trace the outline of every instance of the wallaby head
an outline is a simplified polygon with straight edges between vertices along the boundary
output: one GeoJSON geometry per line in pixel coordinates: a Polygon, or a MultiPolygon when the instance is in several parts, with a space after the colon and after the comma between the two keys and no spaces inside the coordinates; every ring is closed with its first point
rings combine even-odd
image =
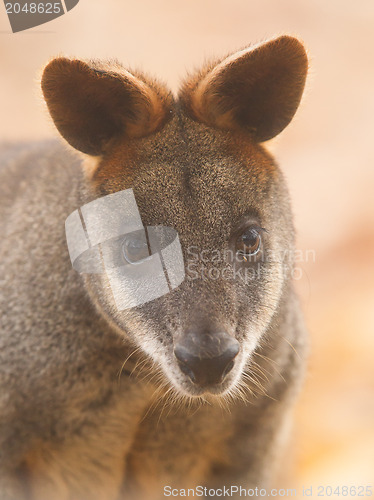
{"type": "MultiPolygon", "coordinates": [[[[244,49],[194,74],[185,81],[177,99],[161,85],[139,73],[130,73],[118,64],[60,58],[52,60],[43,71],[42,88],[49,110],[58,130],[70,145],[85,155],[86,181],[94,197],[100,197],[132,187],[144,226],[166,225],[177,231],[183,253],[186,277],[179,287],[152,301],[125,311],[118,311],[105,274],[85,276],[86,286],[97,307],[113,325],[153,360],[166,380],[181,393],[189,396],[234,394],[240,387],[244,371],[251,362],[252,355],[266,337],[270,340],[275,316],[288,292],[292,268],[289,258],[283,258],[293,250],[294,232],[287,190],[279,169],[261,143],[279,134],[293,118],[302,96],[308,65],[305,50],[297,39],[286,35],[255,46],[244,49]]],[[[134,240],[132,252],[144,251],[134,240]]]]}

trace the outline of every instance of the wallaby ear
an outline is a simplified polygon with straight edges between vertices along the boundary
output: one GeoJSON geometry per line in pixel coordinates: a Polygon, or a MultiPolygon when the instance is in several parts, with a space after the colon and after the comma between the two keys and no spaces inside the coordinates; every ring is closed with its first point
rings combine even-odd
{"type": "Polygon", "coordinates": [[[134,75],[124,69],[118,63],[84,62],[76,59],[58,58],[51,61],[44,69],[41,86],[49,111],[60,134],[75,148],[84,153],[96,156],[102,155],[114,139],[124,136],[135,138],[146,136],[160,129],[169,117],[173,99],[170,93],[153,81],[149,82],[143,77],[134,75]]]}
{"type": "Polygon", "coordinates": [[[247,130],[259,142],[268,140],[280,133],[289,123],[297,110],[304,88],[308,66],[307,55],[301,42],[291,36],[282,36],[267,42],[240,51],[228,57],[216,65],[211,65],[196,76],[186,81],[180,93],[180,99],[185,112],[192,118],[213,127],[228,130],[247,130]]]}

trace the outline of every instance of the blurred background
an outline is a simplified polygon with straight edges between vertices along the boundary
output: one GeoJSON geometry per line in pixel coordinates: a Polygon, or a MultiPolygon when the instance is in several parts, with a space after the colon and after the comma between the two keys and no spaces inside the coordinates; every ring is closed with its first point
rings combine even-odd
{"type": "Polygon", "coordinates": [[[28,31],[12,35],[4,7],[0,6],[0,140],[37,139],[56,135],[42,102],[37,79],[44,64],[54,55],[73,55],[78,57],[117,58],[131,68],[139,68],[166,81],[175,92],[186,71],[199,66],[207,58],[218,56],[278,34],[293,34],[304,40],[310,54],[311,66],[306,95],[294,121],[270,146],[287,177],[293,201],[298,238],[298,249],[315,251],[315,259],[299,263],[301,275],[297,281],[311,337],[311,354],[306,384],[297,408],[294,445],[296,459],[291,486],[314,486],[313,497],[317,497],[317,486],[367,485],[374,482],[374,136],[374,0],[351,2],[344,0],[187,0],[149,0],[127,2],[122,0],[81,0],[73,10],[56,20],[28,31]]]}

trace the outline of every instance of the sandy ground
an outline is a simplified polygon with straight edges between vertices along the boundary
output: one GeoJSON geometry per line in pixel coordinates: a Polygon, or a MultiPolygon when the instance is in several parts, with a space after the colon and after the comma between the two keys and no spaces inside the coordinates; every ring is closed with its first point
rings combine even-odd
{"type": "Polygon", "coordinates": [[[303,104],[291,126],[271,145],[288,179],[294,206],[299,248],[315,250],[316,260],[301,263],[302,277],[297,282],[311,335],[311,357],[306,386],[297,409],[296,474],[293,485],[316,486],[312,497],[317,497],[317,485],[367,485],[374,480],[374,264],[374,163],[373,140],[374,92],[374,1],[349,2],[344,0],[293,0],[188,0],[144,0],[140,2],[81,0],[77,7],[61,18],[34,30],[12,35],[4,8],[0,5],[0,138],[17,140],[47,137],[55,133],[39,94],[37,76],[42,66],[54,55],[65,54],[83,57],[115,57],[130,67],[138,67],[168,82],[174,92],[188,70],[200,65],[207,57],[216,56],[281,33],[295,34],[305,41],[311,57],[311,72],[303,104]]]}

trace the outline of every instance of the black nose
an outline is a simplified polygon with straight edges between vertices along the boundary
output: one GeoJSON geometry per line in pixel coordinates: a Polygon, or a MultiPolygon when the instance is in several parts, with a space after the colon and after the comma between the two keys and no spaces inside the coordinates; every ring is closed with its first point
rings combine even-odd
{"type": "Polygon", "coordinates": [[[239,343],[235,339],[225,332],[208,334],[204,333],[200,334],[190,333],[183,335],[174,349],[174,353],[182,372],[186,374],[195,384],[202,387],[217,384],[221,382],[234,366],[234,359],[237,355],[239,351],[239,343]]]}

